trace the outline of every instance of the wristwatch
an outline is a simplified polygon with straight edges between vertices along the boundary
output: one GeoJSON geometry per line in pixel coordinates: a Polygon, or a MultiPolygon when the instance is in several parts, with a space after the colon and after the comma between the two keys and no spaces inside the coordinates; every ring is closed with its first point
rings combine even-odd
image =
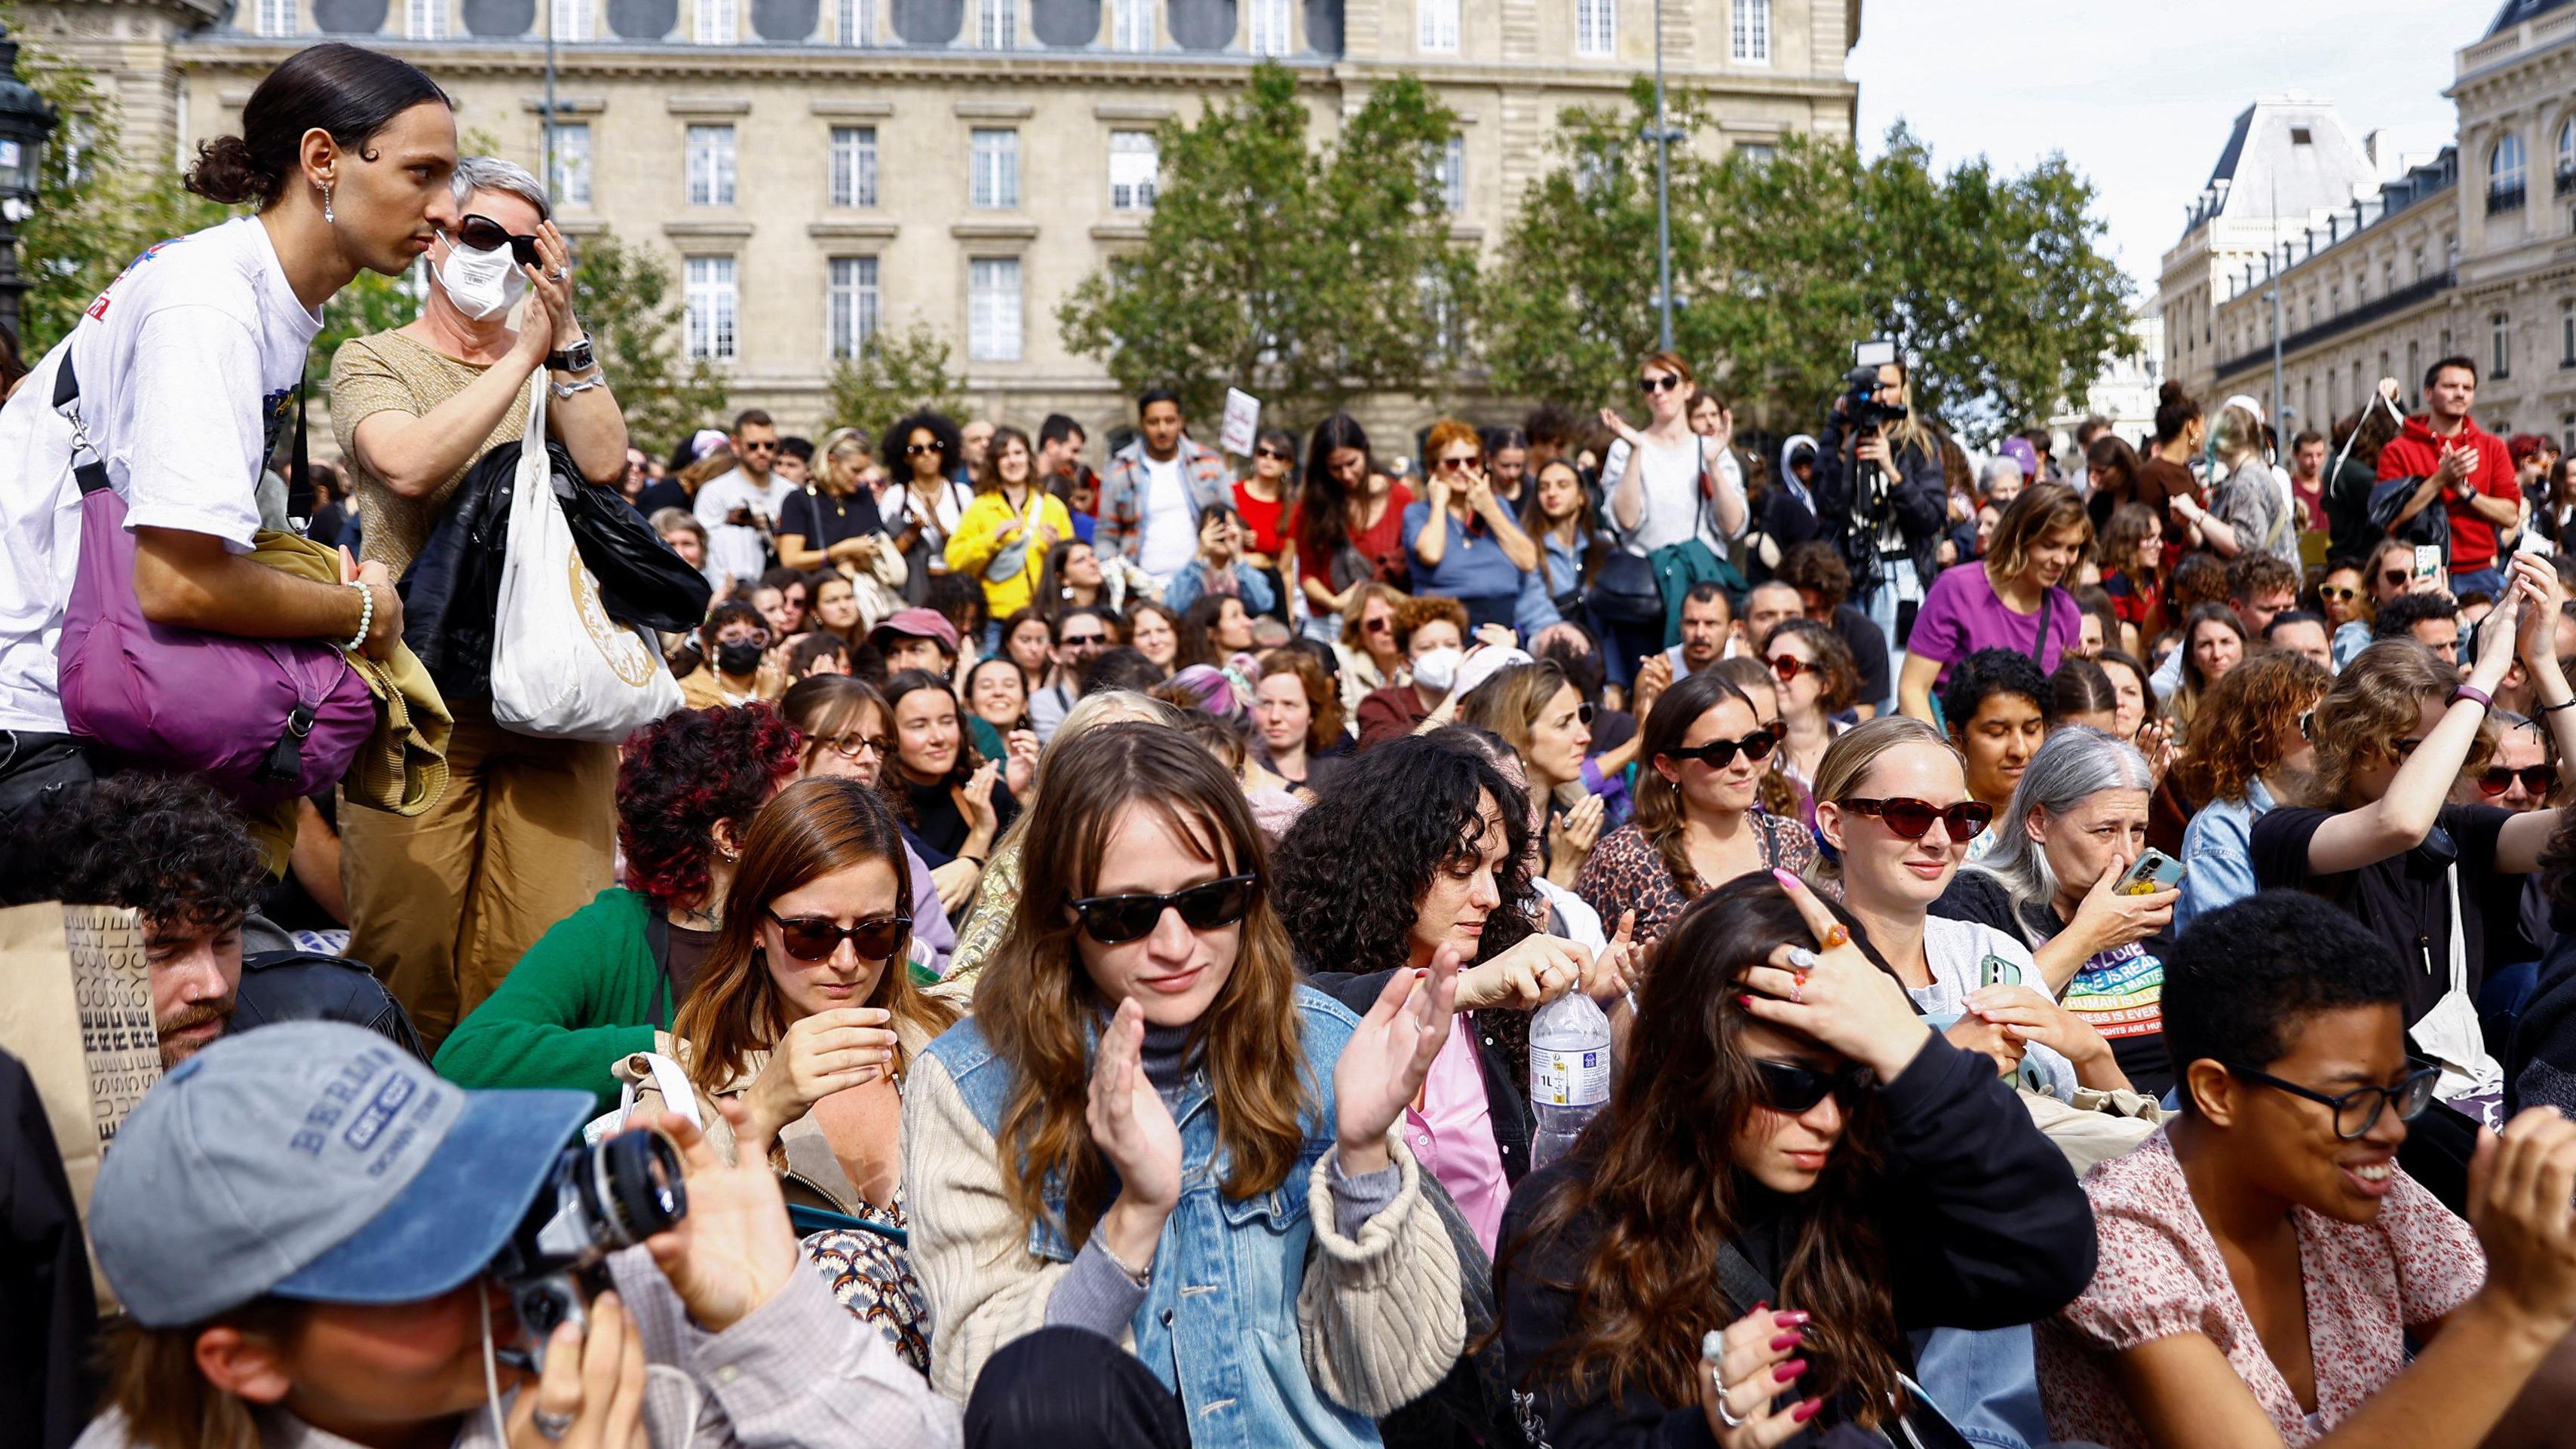
{"type": "Polygon", "coordinates": [[[591,337],[585,335],[569,348],[550,352],[546,360],[549,370],[572,373],[585,373],[594,369],[596,361],[591,337]]]}

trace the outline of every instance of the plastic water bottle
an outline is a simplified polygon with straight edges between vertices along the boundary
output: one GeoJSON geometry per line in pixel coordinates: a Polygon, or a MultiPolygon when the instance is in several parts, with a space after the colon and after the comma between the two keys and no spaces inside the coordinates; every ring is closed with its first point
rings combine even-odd
{"type": "Polygon", "coordinates": [[[1606,1102],[1609,1094],[1611,1033],[1608,1018],[1598,1005],[1580,990],[1573,990],[1534,1013],[1530,1027],[1531,1096],[1538,1126],[1531,1147],[1531,1168],[1543,1167],[1570,1149],[1581,1131],[1606,1102]]]}

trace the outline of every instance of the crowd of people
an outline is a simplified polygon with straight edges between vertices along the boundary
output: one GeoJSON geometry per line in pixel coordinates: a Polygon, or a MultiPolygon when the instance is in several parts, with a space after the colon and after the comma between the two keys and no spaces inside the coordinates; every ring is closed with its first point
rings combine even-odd
{"type": "Polygon", "coordinates": [[[1688,359],[1643,357],[1633,406],[1481,427],[1442,417],[1392,451],[1343,413],[1228,457],[1167,390],[1143,392],[1121,437],[928,412],[804,440],[752,409],[649,458],[578,315],[544,186],[508,161],[460,154],[447,97],[405,61],[325,43],[268,74],[188,184],[256,213],[153,249],[19,378],[0,417],[0,898],[135,911],[164,1074],[117,1131],[85,1202],[5,1052],[0,1417],[50,1449],[747,1444],[1693,1446],[2459,1449],[2562,1443],[2576,1361],[2576,827],[2560,762],[2576,757],[2576,480],[2547,441],[2479,430],[2473,361],[2437,361],[2411,415],[2393,378],[2326,437],[2166,385],[2151,436],[2014,434],[1980,467],[1891,361],[1765,457],[1688,359]],[[528,731],[453,666],[492,642],[446,593],[477,469],[527,450],[572,504],[594,489],[704,605],[650,629],[674,702],[618,740],[528,731]],[[227,680],[146,667],[226,639],[308,648],[367,684],[376,733],[318,783],[329,699],[299,698],[260,771],[198,765],[227,680]],[[337,469],[281,447],[323,303],[355,277],[427,258],[420,318],[341,345],[328,370],[337,469]],[[1588,998],[1609,1025],[1599,1106],[1561,1156],[1542,1151],[1540,1014],[1588,998]],[[121,556],[134,692],[171,704],[166,751],[88,730],[97,572],[121,556]]]}

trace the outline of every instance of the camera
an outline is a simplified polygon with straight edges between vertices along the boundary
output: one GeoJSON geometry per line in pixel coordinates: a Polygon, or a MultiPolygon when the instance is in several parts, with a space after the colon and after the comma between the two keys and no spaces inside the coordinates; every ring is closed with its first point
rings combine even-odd
{"type": "Polygon", "coordinates": [[[1844,377],[1845,392],[1843,411],[1856,431],[1871,432],[1906,416],[1903,406],[1885,404],[1878,400],[1880,366],[1897,361],[1894,343],[1883,340],[1870,340],[1854,344],[1855,365],[1844,377]]]}
{"type": "Polygon", "coordinates": [[[674,1144],[659,1130],[623,1133],[569,1147],[560,1155],[519,1226],[494,1259],[490,1272],[507,1287],[528,1340],[529,1367],[542,1368],[544,1345],[555,1328],[567,1321],[587,1323],[580,1277],[594,1272],[610,1253],[638,1244],[680,1222],[688,1212],[681,1160],[674,1144]]]}

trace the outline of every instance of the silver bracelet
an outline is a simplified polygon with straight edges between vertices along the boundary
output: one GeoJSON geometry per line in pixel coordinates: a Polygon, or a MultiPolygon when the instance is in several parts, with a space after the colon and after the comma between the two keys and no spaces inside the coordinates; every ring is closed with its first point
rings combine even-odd
{"type": "Polygon", "coordinates": [[[603,370],[595,369],[583,378],[567,384],[549,381],[549,386],[553,394],[558,400],[567,399],[580,392],[607,386],[603,370]]]}
{"type": "Polygon", "coordinates": [[[351,580],[349,586],[358,590],[362,598],[362,617],[355,635],[342,647],[349,652],[360,651],[371,632],[373,616],[375,608],[372,589],[363,581],[351,580]]]}

